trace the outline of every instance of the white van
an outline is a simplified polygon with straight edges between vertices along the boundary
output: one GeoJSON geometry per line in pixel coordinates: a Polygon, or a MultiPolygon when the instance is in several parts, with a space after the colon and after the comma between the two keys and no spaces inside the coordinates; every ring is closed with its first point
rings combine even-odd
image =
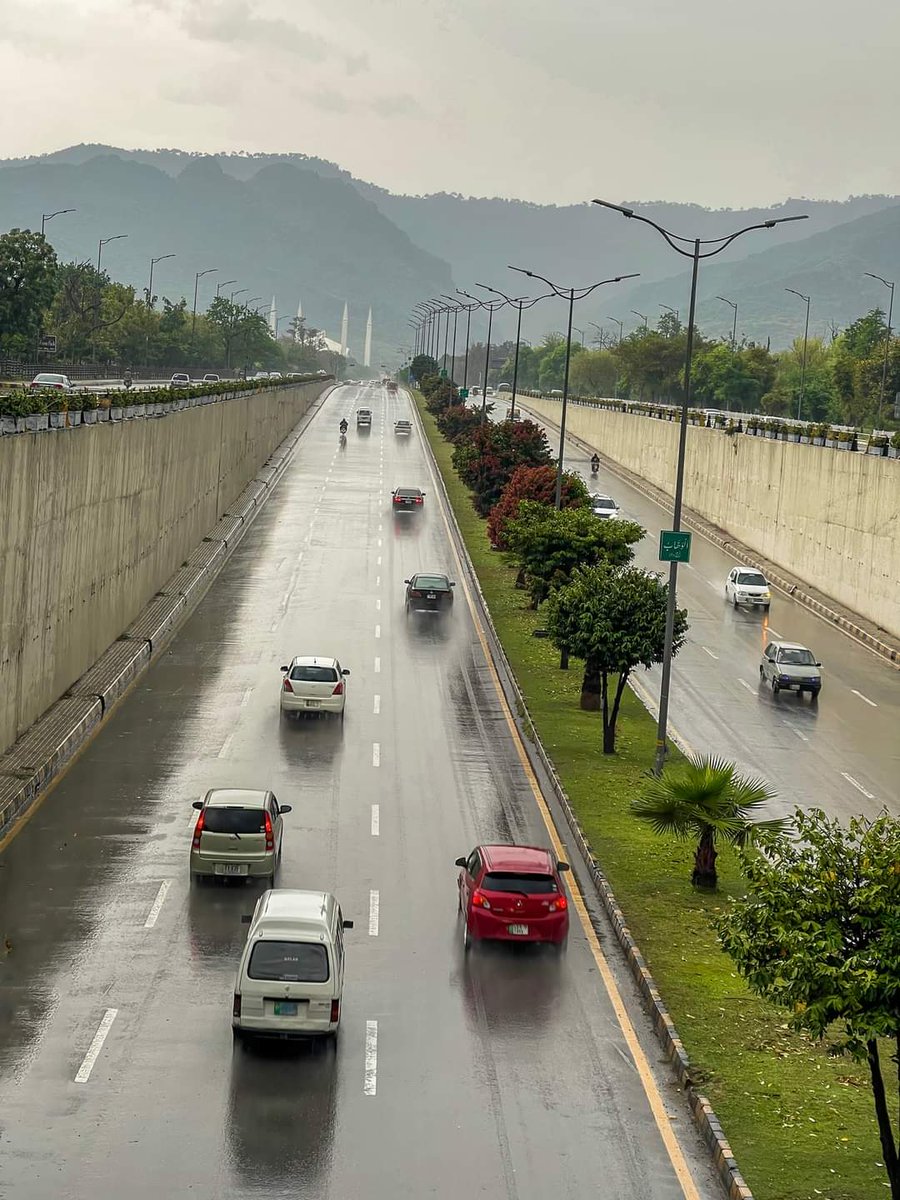
{"type": "Polygon", "coordinates": [[[336,1040],[339,1025],[344,974],[343,929],[352,928],[353,922],[344,920],[336,898],[327,892],[283,889],[266,891],[259,900],[252,916],[243,918],[250,926],[235,980],[232,1025],[235,1040],[250,1036],[289,1038],[328,1037],[336,1040]]]}

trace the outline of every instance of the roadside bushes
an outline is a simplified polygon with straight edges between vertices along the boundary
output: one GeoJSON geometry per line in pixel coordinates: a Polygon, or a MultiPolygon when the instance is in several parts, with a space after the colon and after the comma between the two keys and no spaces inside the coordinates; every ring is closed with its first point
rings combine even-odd
{"type": "MultiPolygon", "coordinates": [[[[520,503],[526,499],[548,505],[555,503],[556,468],[550,465],[544,466],[521,466],[516,468],[504,489],[498,502],[491,510],[488,517],[488,535],[492,548],[507,551],[506,527],[519,516],[520,503]]],[[[588,489],[579,476],[564,471],[562,479],[561,506],[565,509],[585,506],[589,498],[588,489]]]]}
{"type": "Polygon", "coordinates": [[[464,404],[453,404],[448,407],[442,408],[436,417],[436,424],[443,437],[450,443],[457,444],[468,439],[482,420],[480,413],[464,404]]]}
{"type": "Polygon", "coordinates": [[[476,426],[468,440],[457,444],[453,454],[453,465],[462,480],[472,490],[474,507],[480,516],[485,517],[497,503],[518,466],[548,466],[552,460],[544,432],[532,421],[508,422],[496,425],[486,422],[476,426]]]}

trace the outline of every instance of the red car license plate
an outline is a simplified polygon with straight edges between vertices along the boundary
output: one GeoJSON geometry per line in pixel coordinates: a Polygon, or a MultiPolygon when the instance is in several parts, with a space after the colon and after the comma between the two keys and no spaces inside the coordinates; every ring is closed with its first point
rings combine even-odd
{"type": "Polygon", "coordinates": [[[511,935],[526,936],[529,934],[529,929],[528,925],[514,924],[508,926],[508,931],[511,935]]]}

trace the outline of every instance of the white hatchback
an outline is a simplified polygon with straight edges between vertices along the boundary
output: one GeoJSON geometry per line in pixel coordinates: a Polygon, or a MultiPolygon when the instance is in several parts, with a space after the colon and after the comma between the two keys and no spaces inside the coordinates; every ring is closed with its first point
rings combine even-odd
{"type": "Polygon", "coordinates": [[[594,515],[602,519],[615,519],[619,517],[620,509],[612,497],[596,494],[591,497],[591,510],[594,515]]]}
{"type": "Polygon", "coordinates": [[[765,576],[757,570],[743,567],[736,567],[730,572],[725,585],[725,597],[736,608],[742,605],[752,607],[760,607],[767,611],[770,607],[771,595],[770,586],[765,576]]]}
{"type": "Polygon", "coordinates": [[[343,718],[346,698],[346,680],[350,673],[348,669],[342,668],[340,662],[335,658],[317,656],[300,656],[294,658],[290,664],[282,667],[283,679],[280,697],[281,715],[286,718],[292,715],[322,712],[343,718]]]}

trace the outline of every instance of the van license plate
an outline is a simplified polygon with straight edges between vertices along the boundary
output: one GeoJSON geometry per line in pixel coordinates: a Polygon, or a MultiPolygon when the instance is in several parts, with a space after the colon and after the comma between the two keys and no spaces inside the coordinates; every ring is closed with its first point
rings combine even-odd
{"type": "Polygon", "coordinates": [[[247,864],[224,864],[220,863],[215,865],[215,872],[217,875],[238,876],[243,876],[248,874],[249,868],[247,864]]]}
{"type": "Polygon", "coordinates": [[[528,925],[515,924],[508,926],[508,932],[512,935],[527,936],[529,932],[529,928],[528,925]]]}
{"type": "Polygon", "coordinates": [[[306,700],[306,708],[318,708],[320,705],[320,700],[306,700]]]}
{"type": "Polygon", "coordinates": [[[274,1014],[282,1016],[296,1016],[298,1011],[298,1006],[297,1002],[279,1001],[274,1001],[274,1014]]]}

